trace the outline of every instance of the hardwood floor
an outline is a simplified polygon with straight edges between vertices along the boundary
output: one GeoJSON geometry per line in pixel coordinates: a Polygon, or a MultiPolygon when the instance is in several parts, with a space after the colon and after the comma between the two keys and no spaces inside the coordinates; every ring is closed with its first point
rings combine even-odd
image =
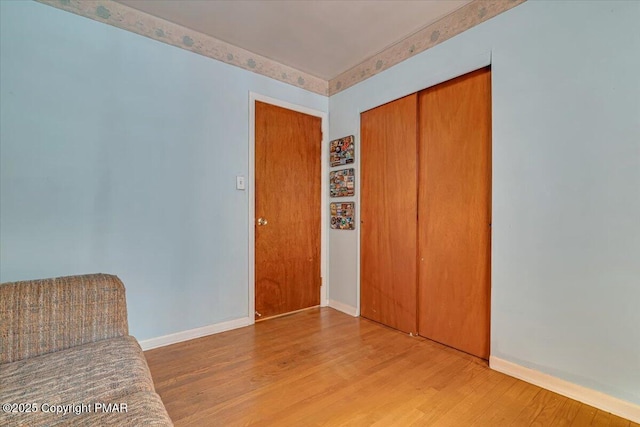
{"type": "Polygon", "coordinates": [[[489,369],[486,362],[423,338],[410,336],[365,319],[352,317],[329,308],[317,308],[270,320],[248,327],[185,342],[145,352],[158,392],[176,426],[491,426],[610,426],[639,427],[636,424],[489,369]]]}

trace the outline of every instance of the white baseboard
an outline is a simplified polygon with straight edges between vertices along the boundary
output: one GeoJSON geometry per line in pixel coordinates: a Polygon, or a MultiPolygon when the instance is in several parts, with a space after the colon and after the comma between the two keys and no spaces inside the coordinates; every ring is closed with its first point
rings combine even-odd
{"type": "Polygon", "coordinates": [[[197,338],[222,332],[251,325],[253,323],[249,317],[242,318],[233,320],[184,331],[163,336],[140,341],[140,345],[144,351],[177,343],[197,338]]]}
{"type": "Polygon", "coordinates": [[[490,368],[500,372],[562,395],[632,421],[636,423],[640,423],[640,405],[635,404],[570,382],[505,360],[492,356],[488,359],[490,368]]]}
{"type": "Polygon", "coordinates": [[[335,300],[330,299],[328,302],[328,306],[342,312],[352,316],[357,317],[358,313],[357,308],[340,302],[335,300]]]}

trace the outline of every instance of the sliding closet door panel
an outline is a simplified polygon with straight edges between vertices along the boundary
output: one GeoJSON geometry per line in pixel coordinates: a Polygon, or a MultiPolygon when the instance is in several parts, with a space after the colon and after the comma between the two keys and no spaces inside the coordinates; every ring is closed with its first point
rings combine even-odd
{"type": "Polygon", "coordinates": [[[419,97],[419,190],[419,334],[426,337],[485,359],[489,357],[490,299],[491,150],[491,75],[489,69],[482,69],[420,92],[419,97]]]}
{"type": "Polygon", "coordinates": [[[361,316],[406,332],[417,333],[417,290],[416,286],[417,268],[416,264],[417,242],[417,93],[362,113],[361,119],[361,316]]]}

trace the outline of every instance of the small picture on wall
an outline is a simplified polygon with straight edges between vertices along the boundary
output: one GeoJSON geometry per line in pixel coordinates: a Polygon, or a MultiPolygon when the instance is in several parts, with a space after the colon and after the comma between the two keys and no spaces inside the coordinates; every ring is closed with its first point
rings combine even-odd
{"type": "Polygon", "coordinates": [[[330,172],[330,197],[343,197],[354,196],[355,192],[355,172],[354,168],[349,168],[330,172]]]}
{"type": "Polygon", "coordinates": [[[344,203],[330,203],[330,213],[331,229],[346,230],[355,230],[355,206],[354,202],[348,202],[344,203]]]}
{"type": "Polygon", "coordinates": [[[355,157],[354,136],[353,135],[334,140],[330,142],[330,165],[331,167],[349,164],[350,163],[354,163],[355,157]]]}

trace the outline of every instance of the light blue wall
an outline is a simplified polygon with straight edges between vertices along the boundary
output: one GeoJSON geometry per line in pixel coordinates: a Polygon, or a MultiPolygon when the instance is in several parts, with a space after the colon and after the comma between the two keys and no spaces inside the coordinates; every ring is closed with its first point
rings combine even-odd
{"type": "MultiPolygon", "coordinates": [[[[491,55],[493,75],[493,140],[492,355],[640,404],[640,76],[640,1],[530,1],[330,98],[330,139],[358,132],[360,112],[455,76],[455,71],[469,71],[491,55]]],[[[330,298],[352,306],[357,304],[357,256],[355,235],[341,234],[339,243],[331,232],[330,298]]]]}
{"type": "Polygon", "coordinates": [[[127,287],[130,330],[141,340],[248,316],[248,193],[235,190],[235,174],[248,175],[249,90],[326,112],[329,99],[292,86],[39,3],[1,1],[0,6],[0,112],[0,280],[7,281],[94,272],[117,273],[127,287]]]}
{"type": "MultiPolygon", "coordinates": [[[[322,111],[330,110],[330,138],[359,133],[359,112],[450,78],[456,70],[471,69],[491,56],[493,75],[493,250],[492,355],[640,404],[640,79],[640,2],[544,2],[530,1],[329,99],[213,60],[33,2],[0,2],[0,279],[4,281],[101,271],[118,274],[127,286],[131,330],[140,340],[247,316],[248,194],[234,189],[235,174],[248,174],[248,94],[250,90],[322,111]]],[[[357,306],[357,232],[330,232],[330,299],[357,306]]]]}

